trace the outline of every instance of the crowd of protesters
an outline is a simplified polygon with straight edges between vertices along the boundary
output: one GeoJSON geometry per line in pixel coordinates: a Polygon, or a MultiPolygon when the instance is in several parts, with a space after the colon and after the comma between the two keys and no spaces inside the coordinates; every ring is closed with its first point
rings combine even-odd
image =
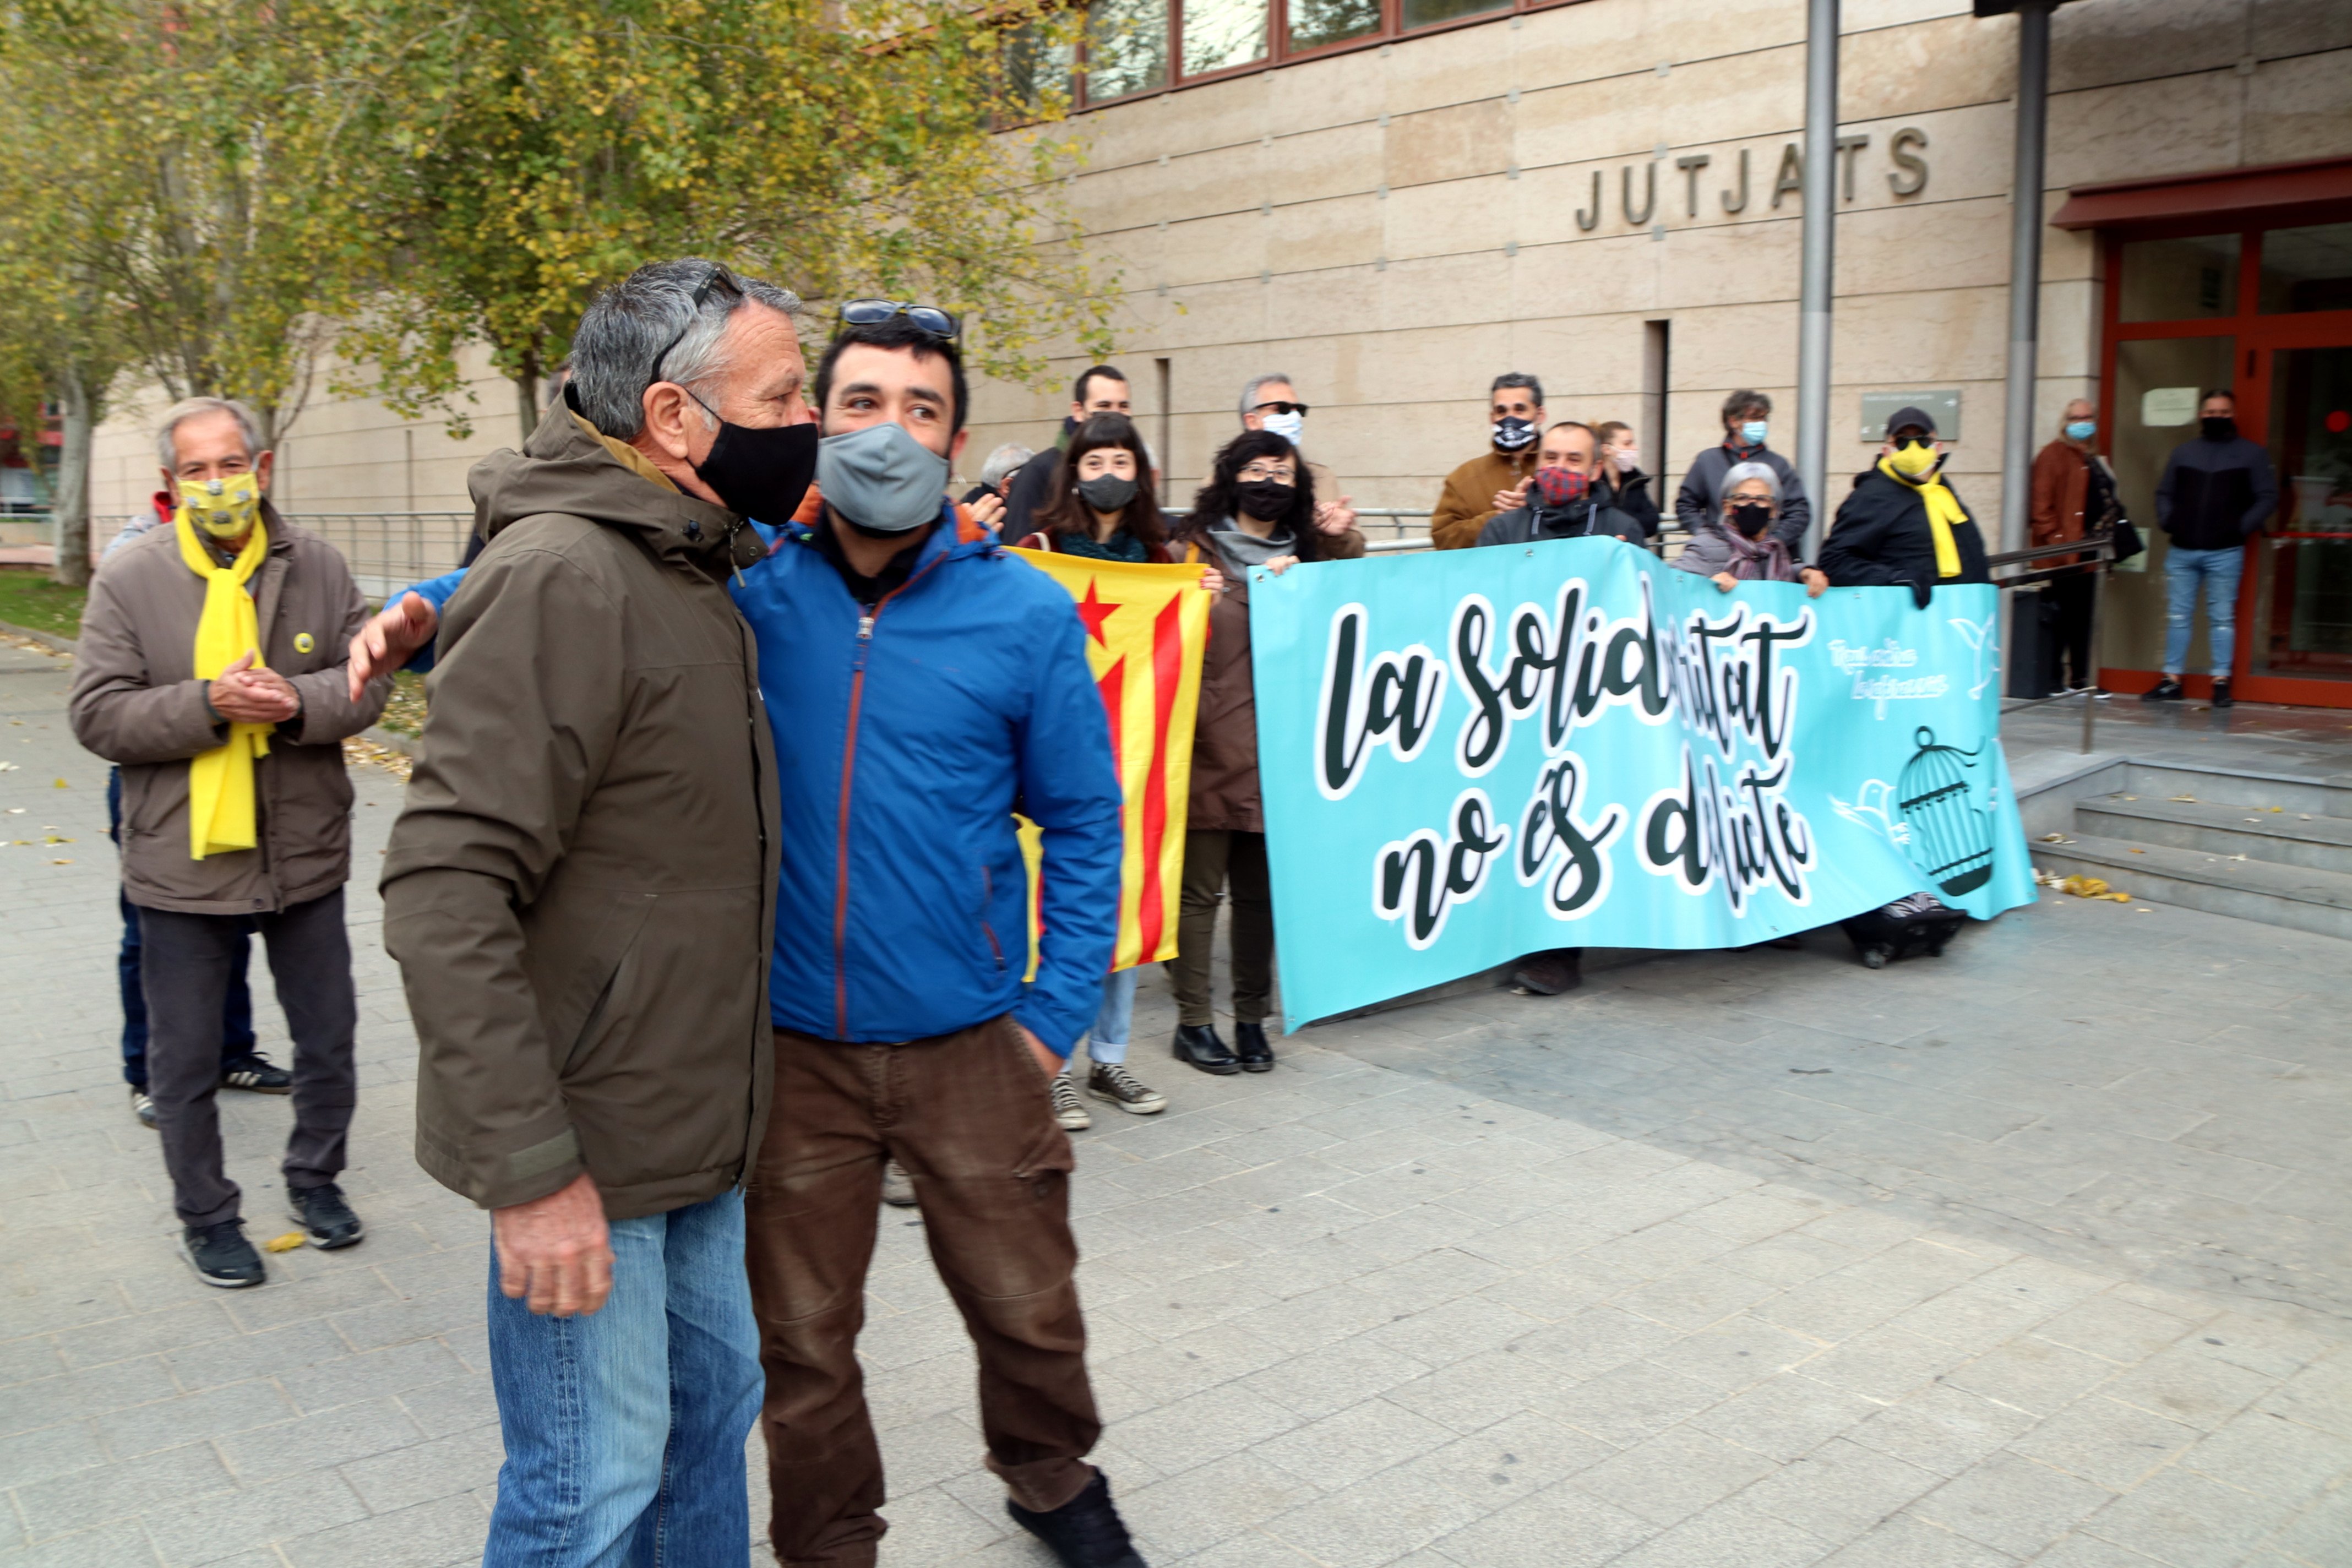
{"type": "MultiPolygon", "coordinates": [[[[119,767],[126,1068],[135,1114],[158,1131],[189,1263],[207,1284],[246,1289],[267,1279],[222,1161],[215,1090],[291,1092],[285,1184],[306,1240],[341,1248],[364,1234],[336,1183],[356,1096],[354,1001],[342,904],[351,803],[339,742],[373,721],[402,665],[435,672],[424,746],[383,866],[385,948],[401,964],[419,1043],[415,1150],[426,1172],[491,1214],[488,1335],[506,1452],[485,1562],[604,1563],[658,1535],[666,1561],[742,1563],[748,1533],[743,1441],[756,1422],[768,1440],[772,1542],[783,1563],[872,1564],[882,1531],[883,1473],[855,1355],[879,1202],[913,1204],[981,1361],[981,1423],[1013,1517],[1073,1566],[1140,1565],[1100,1471],[1068,1213],[1069,1141],[1097,1104],[1150,1116],[1171,1102],[1130,1059],[1139,969],[1111,973],[1124,812],[1104,713],[1067,594],[1003,547],[1192,570],[1213,598],[1196,718],[1174,960],[1172,1061],[1214,1076],[1271,1071],[1275,935],[1248,632],[1251,575],[1366,554],[1351,498],[1307,451],[1309,406],[1286,374],[1252,378],[1188,508],[1171,510],[1119,370],[1090,366],[1051,443],[997,447],[959,501],[946,489],[969,435],[959,320],[929,305],[848,302],[812,375],[789,291],[697,259],[645,268],[596,300],[577,326],[567,382],[530,437],[474,470],[477,532],[467,566],[367,613],[339,555],[269,506],[270,452],[239,405],[196,398],[164,416],[155,518],[117,542],[93,588],[71,703],[77,736],[119,767]],[[261,936],[295,1043],[290,1074],[255,1053],[243,974],[251,935],[261,936]],[[1043,832],[1034,975],[1006,955],[1032,919],[1014,806],[1043,832]],[[1219,1031],[1211,954],[1222,922],[1230,958],[1229,1035],[1219,1031]]],[[[1743,389],[1722,405],[1722,436],[1684,468],[1671,542],[1634,429],[1621,420],[1550,419],[1538,377],[1511,372],[1491,381],[1486,449],[1448,473],[1430,516],[1439,551],[1613,537],[1717,584],[1935,586],[1987,581],[1986,549],[1926,410],[1898,410],[1811,560],[1802,559],[1813,502],[1769,439],[1770,399],[1743,389]]],[[[2035,473],[2070,541],[2112,521],[2112,488],[2073,408],[2059,452],[2035,473]]],[[[2180,518],[2240,523],[2233,435],[2215,426],[2172,490],[2180,518]]],[[[1520,993],[1553,996],[1581,984],[1581,949],[1554,949],[1511,966],[1520,993]]]]}

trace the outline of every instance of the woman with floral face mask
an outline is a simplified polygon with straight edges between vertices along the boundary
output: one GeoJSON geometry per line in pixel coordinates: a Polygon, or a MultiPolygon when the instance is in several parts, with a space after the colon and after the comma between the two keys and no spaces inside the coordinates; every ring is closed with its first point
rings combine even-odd
{"type": "Polygon", "coordinates": [[[1773,535],[1772,525],[1780,517],[1781,495],[1777,475],[1768,465],[1751,462],[1734,466],[1727,474],[1723,501],[1716,527],[1696,531],[1675,564],[1683,570],[1706,576],[1727,593],[1743,581],[1803,582],[1810,596],[1818,596],[1830,584],[1827,576],[1816,567],[1798,565],[1785,542],[1773,535]]]}

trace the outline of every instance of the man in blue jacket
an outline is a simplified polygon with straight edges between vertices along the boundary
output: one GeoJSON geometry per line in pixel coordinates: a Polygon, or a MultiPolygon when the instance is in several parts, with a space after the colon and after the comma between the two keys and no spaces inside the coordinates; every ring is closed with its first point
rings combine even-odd
{"type": "MultiPolygon", "coordinates": [[[[1114,942],[1121,852],[1119,787],[1077,617],[1066,593],[961,519],[941,493],[962,440],[965,387],[951,316],[914,306],[838,331],[817,372],[819,519],[773,530],[771,553],[743,573],[734,595],[758,639],[761,690],[776,740],[782,861],[770,982],[777,1061],[771,1122],[748,1193],[748,1266],[762,1340],[774,1547],[782,1564],[874,1564],[885,1483],[855,1352],[887,1159],[911,1174],[935,1262],[978,1351],[987,1466],[1007,1483],[1009,1512],[1074,1568],[1141,1568],[1100,1474],[1085,1461],[1101,1429],[1086,1369],[1066,1190],[1072,1151],[1048,1109],[1049,1079],[1093,1018],[1114,942]],[[1041,956],[1035,981],[1024,983],[1027,894],[1012,816],[1015,804],[1044,829],[1041,956]]],[[[370,673],[429,633],[448,578],[396,601],[362,639],[370,673]]]]}

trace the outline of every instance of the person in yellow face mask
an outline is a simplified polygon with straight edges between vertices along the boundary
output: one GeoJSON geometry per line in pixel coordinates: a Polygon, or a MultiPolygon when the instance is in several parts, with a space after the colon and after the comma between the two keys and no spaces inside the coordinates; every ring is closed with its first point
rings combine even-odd
{"type": "Polygon", "coordinates": [[[1926,607],[1935,587],[1990,582],[1983,539],[1972,517],[1951,487],[1944,472],[1948,455],[1928,414],[1917,407],[1905,407],[1888,420],[1885,443],[1874,466],[1859,477],[1839,510],[1816,562],[1834,587],[1881,585],[1909,586],[1919,607],[1926,607]]]}
{"type": "Polygon", "coordinates": [[[140,921],[142,992],[148,1021],[145,1077],[182,1232],[180,1252],[205,1284],[232,1289],[263,1283],[262,1260],[241,1233],[240,1189],[225,1173],[215,1095],[221,1083],[221,1015],[232,975],[251,932],[263,937],[295,1049],[290,1085],[294,1124],[281,1168],[293,1216],[313,1246],[337,1248],[361,1240],[362,1226],[337,1187],[355,1099],[356,1006],[343,911],[352,796],[340,743],[375,721],[389,691],[384,680],[351,694],[342,664],[366,608],[340,553],[274,511],[266,498],[272,464],[250,410],[223,399],[195,397],[167,411],[157,437],[173,519],[114,549],[100,566],[85,614],[68,713],[78,740],[121,768],[123,893],[140,921]]]}

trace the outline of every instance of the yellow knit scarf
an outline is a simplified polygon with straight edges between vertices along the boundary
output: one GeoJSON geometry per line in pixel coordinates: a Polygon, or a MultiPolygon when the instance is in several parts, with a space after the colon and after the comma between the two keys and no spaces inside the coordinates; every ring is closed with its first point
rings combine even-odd
{"type": "MultiPolygon", "coordinates": [[[[266,523],[257,521],[234,563],[220,567],[200,540],[184,506],[176,514],[174,525],[184,564],[205,582],[205,597],[194,644],[194,673],[210,682],[249,650],[259,659],[257,613],[246,584],[265,560],[269,544],[266,523]]],[[[272,723],[232,722],[226,743],[194,756],[190,762],[190,842],[192,858],[200,860],[212,854],[255,848],[257,843],[255,761],[268,752],[272,723]]]]}
{"type": "Polygon", "coordinates": [[[1883,457],[1876,465],[1881,472],[1919,493],[1923,500],[1930,525],[1938,578],[1957,577],[1963,569],[1952,530],[1967,518],[1964,509],[1940,478],[1940,470],[1925,481],[1913,478],[1893,466],[1892,458],[1883,457]]]}

